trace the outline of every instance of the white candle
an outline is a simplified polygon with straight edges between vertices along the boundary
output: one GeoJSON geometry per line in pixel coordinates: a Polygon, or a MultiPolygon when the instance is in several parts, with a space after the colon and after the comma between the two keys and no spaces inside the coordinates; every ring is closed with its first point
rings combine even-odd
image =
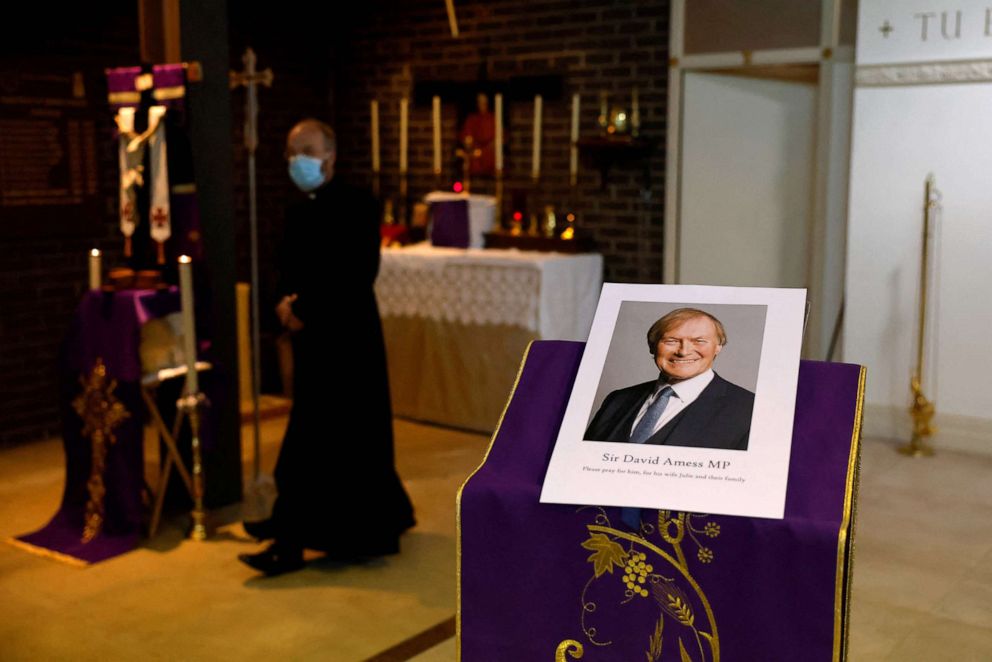
{"type": "Polygon", "coordinates": [[[406,174],[408,169],[408,116],[409,102],[407,98],[400,99],[400,144],[399,169],[401,174],[406,174]]]}
{"type": "Polygon", "coordinates": [[[631,127],[632,135],[637,136],[639,132],[640,121],[639,106],[639,96],[637,87],[634,87],[632,93],[631,127]]]}
{"type": "Polygon", "coordinates": [[[532,178],[538,181],[540,174],[541,127],[543,106],[543,99],[541,95],[536,95],[534,101],[533,149],[532,160],[532,178]]]}
{"type": "Polygon", "coordinates": [[[186,386],[186,394],[194,394],[198,392],[198,376],[195,368],[196,358],[196,341],[194,317],[194,304],[191,257],[184,255],[179,257],[179,268],[183,338],[183,349],[187,367],[186,386]]]}
{"type": "Polygon", "coordinates": [[[435,175],[441,175],[441,101],[439,96],[433,96],[432,101],[433,133],[433,171],[435,175]]]}
{"type": "Polygon", "coordinates": [[[495,94],[495,168],[498,173],[502,173],[503,169],[503,98],[502,94],[495,94]]]}
{"type": "Polygon", "coordinates": [[[572,103],[571,143],[570,148],[570,184],[575,185],[577,180],[578,158],[578,150],[577,143],[579,138],[580,94],[573,94],[572,103]]]}
{"type": "Polygon", "coordinates": [[[379,122],[379,106],[377,100],[372,100],[370,105],[371,117],[371,148],[372,172],[378,174],[381,166],[380,159],[380,145],[379,122]]]}
{"type": "Polygon", "coordinates": [[[93,249],[90,251],[89,262],[89,290],[99,290],[101,287],[101,252],[97,249],[93,249]]]}

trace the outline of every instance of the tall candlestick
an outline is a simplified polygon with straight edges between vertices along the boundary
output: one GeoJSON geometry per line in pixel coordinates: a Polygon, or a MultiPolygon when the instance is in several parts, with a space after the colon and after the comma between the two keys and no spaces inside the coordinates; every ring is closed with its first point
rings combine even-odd
{"type": "Polygon", "coordinates": [[[571,130],[570,153],[570,183],[574,186],[577,180],[578,158],[578,148],[577,144],[579,137],[580,95],[575,93],[572,99],[572,117],[571,130]]]}
{"type": "Polygon", "coordinates": [[[540,174],[541,129],[543,106],[543,100],[542,95],[535,95],[534,104],[533,148],[532,159],[532,177],[535,181],[539,179],[540,174]]]}
{"type": "Polygon", "coordinates": [[[433,171],[435,175],[441,175],[441,101],[440,97],[435,95],[432,99],[433,137],[433,171]]]}
{"type": "Polygon", "coordinates": [[[638,87],[634,87],[632,93],[631,125],[631,132],[634,137],[638,136],[640,124],[639,101],[638,87]]]}
{"type": "Polygon", "coordinates": [[[502,94],[495,94],[495,167],[497,172],[501,173],[503,170],[503,98],[502,94]]]}
{"type": "Polygon", "coordinates": [[[179,259],[179,268],[183,337],[183,348],[187,368],[185,394],[177,403],[187,414],[191,429],[192,469],[192,492],[193,502],[191,539],[200,541],[205,540],[207,536],[205,521],[206,514],[203,506],[204,483],[200,441],[200,410],[201,396],[199,395],[198,376],[196,369],[196,336],[195,331],[192,265],[190,256],[182,255],[179,259]]]}
{"type": "Polygon", "coordinates": [[[372,169],[373,173],[378,174],[381,166],[380,157],[379,113],[379,106],[377,100],[372,100],[370,104],[371,122],[371,151],[372,169]]]}
{"type": "Polygon", "coordinates": [[[409,102],[407,98],[400,99],[400,148],[399,167],[400,173],[406,175],[408,168],[408,118],[409,102]]]}
{"type": "Polygon", "coordinates": [[[97,249],[93,249],[90,251],[89,262],[89,290],[99,290],[101,287],[101,252],[97,249]]]}
{"type": "Polygon", "coordinates": [[[183,338],[183,349],[187,366],[186,385],[186,391],[188,395],[196,394],[198,390],[198,376],[196,370],[196,340],[194,318],[194,304],[191,257],[184,255],[179,258],[179,267],[183,338]]]}

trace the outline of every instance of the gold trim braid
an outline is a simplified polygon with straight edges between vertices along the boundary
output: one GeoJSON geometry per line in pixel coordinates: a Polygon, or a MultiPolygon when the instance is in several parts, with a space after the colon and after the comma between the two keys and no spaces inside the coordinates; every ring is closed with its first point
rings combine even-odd
{"type": "Polygon", "coordinates": [[[838,534],[837,563],[835,583],[835,600],[833,662],[839,662],[846,657],[850,600],[851,572],[853,565],[854,511],[860,460],[860,445],[867,367],[861,366],[860,370],[853,429],[851,439],[842,520],[838,534]],[[851,558],[847,558],[846,550],[850,532],[852,547],[851,558]],[[843,601],[845,590],[847,590],[847,606],[843,601]]]}
{"type": "Polygon", "coordinates": [[[485,464],[493,447],[495,441],[499,434],[504,418],[513,399],[526,364],[534,340],[528,344],[523,356],[512,388],[482,460],[478,466],[463,482],[456,494],[456,662],[461,662],[462,610],[461,598],[462,580],[462,545],[461,514],[462,494],[467,484],[482,468],[485,464]]]}
{"type": "Polygon", "coordinates": [[[83,568],[88,567],[90,563],[78,558],[13,538],[6,538],[5,541],[12,546],[28,553],[60,562],[77,567],[83,568]]]}
{"type": "Polygon", "coordinates": [[[179,86],[165,87],[157,88],[153,90],[153,97],[158,101],[179,99],[185,97],[185,88],[184,84],[179,86]]]}
{"type": "Polygon", "coordinates": [[[108,102],[111,104],[127,104],[131,103],[138,104],[141,100],[140,92],[124,91],[126,92],[114,92],[108,93],[108,102]]]}

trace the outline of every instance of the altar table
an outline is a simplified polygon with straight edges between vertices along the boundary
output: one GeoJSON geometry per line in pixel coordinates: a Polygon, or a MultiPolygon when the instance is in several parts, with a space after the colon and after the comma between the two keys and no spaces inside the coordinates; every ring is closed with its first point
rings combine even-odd
{"type": "Polygon", "coordinates": [[[375,289],[385,332],[394,415],[489,433],[495,427],[524,350],[533,339],[585,340],[592,323],[602,283],[603,261],[601,254],[563,254],[512,250],[439,248],[425,243],[409,247],[384,249],[375,289]]]}

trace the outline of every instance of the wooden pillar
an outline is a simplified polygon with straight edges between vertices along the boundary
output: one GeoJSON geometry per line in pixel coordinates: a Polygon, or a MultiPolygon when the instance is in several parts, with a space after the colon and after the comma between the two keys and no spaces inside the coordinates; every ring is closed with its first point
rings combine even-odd
{"type": "Polygon", "coordinates": [[[148,63],[177,63],[181,61],[180,17],[180,0],[139,0],[140,50],[142,61],[148,63]]]}
{"type": "Polygon", "coordinates": [[[205,456],[206,506],[212,508],[240,501],[242,497],[242,480],[236,315],[236,260],[232,168],[232,128],[228,74],[229,67],[227,9],[226,0],[178,0],[182,62],[199,61],[202,67],[203,81],[188,86],[187,99],[191,117],[190,136],[205,250],[207,259],[201,278],[205,278],[210,292],[212,354],[216,363],[215,390],[212,394],[211,408],[218,422],[217,435],[205,456]]]}

